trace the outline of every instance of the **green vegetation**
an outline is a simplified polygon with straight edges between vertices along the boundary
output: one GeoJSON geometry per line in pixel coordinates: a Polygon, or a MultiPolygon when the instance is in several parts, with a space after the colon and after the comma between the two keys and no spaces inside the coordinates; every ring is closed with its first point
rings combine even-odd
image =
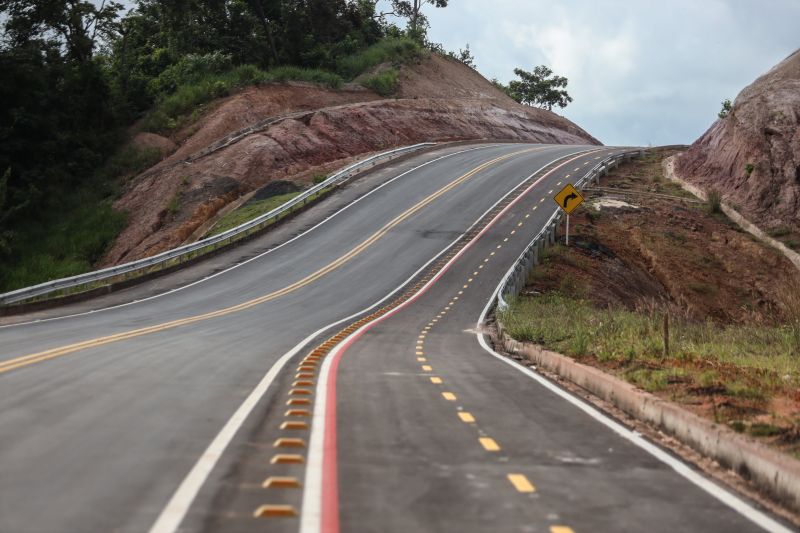
{"type": "MultiPolygon", "coordinates": [[[[518,299],[510,303],[510,308],[499,316],[509,334],[519,340],[539,343],[550,349],[573,356],[591,355],[602,361],[622,364],[633,374],[627,375],[638,384],[646,383],[646,390],[659,390],[665,386],[671,370],[652,366],[664,366],[663,345],[663,314],[655,313],[651,316],[622,309],[597,309],[588,301],[554,292],[533,298],[518,299]]],[[[743,369],[757,384],[727,383],[730,393],[739,396],[756,394],[755,390],[769,391],[782,386],[800,386],[800,360],[797,356],[800,346],[800,322],[781,326],[722,326],[711,323],[696,323],[672,319],[670,327],[670,358],[685,362],[715,362],[743,369]],[[787,384],[785,375],[792,381],[787,384]]],[[[714,379],[707,374],[690,372],[691,378],[704,386],[714,379]]]]}
{"type": "Polygon", "coordinates": [[[491,80],[494,85],[518,102],[527,105],[540,107],[551,111],[553,106],[557,106],[563,109],[574,99],[565,91],[569,80],[565,77],[555,75],[551,69],[543,65],[534,68],[532,73],[519,68],[514,69],[514,73],[520,79],[511,81],[507,87],[496,79],[491,80]]]}
{"type": "Polygon", "coordinates": [[[393,69],[389,69],[379,73],[364,80],[362,84],[366,87],[374,91],[380,95],[386,97],[390,96],[396,92],[398,85],[398,75],[397,71],[393,69]]]}
{"type": "Polygon", "coordinates": [[[706,192],[706,207],[707,211],[711,214],[716,214],[721,212],[722,198],[721,194],[717,189],[712,189],[706,192]]]}
{"type": "Polygon", "coordinates": [[[344,57],[338,61],[337,72],[348,79],[352,79],[365,72],[383,63],[390,62],[396,64],[406,63],[420,59],[424,56],[425,50],[417,41],[406,37],[389,37],[357,53],[344,57]]]}
{"type": "Polygon", "coordinates": [[[791,228],[785,226],[781,226],[772,229],[767,232],[772,237],[777,238],[786,236],[791,234],[792,232],[791,228]]]}
{"type": "Polygon", "coordinates": [[[748,162],[745,166],[745,172],[747,177],[749,177],[755,169],[755,167],[753,164],[749,163],[748,162]]]}
{"type": "MultiPolygon", "coordinates": [[[[89,269],[124,226],[125,215],[110,207],[122,180],[159,161],[159,152],[124,148],[131,132],[143,130],[169,134],[199,118],[203,106],[244,86],[273,81],[300,80],[335,88],[383,62],[395,65],[422,57],[426,47],[435,47],[427,41],[424,6],[445,7],[448,0],[389,1],[394,14],[408,19],[408,27],[401,30],[376,10],[375,0],[327,0],[323,1],[265,0],[185,3],[174,0],[138,0],[128,12],[119,2],[0,0],[0,70],[6,83],[0,84],[0,243],[0,292],[89,269]]],[[[388,92],[394,84],[390,73],[370,79],[377,90],[388,92]]],[[[172,212],[179,208],[179,197],[169,204],[172,212]]]]}
{"type": "Polygon", "coordinates": [[[722,107],[720,112],[718,114],[719,119],[725,119],[732,111],[733,107],[730,99],[725,99],[722,103],[722,107]]]}
{"type": "Polygon", "coordinates": [[[258,216],[268,212],[276,208],[300,194],[300,192],[293,192],[275,196],[266,199],[254,202],[249,202],[239,208],[232,211],[220,219],[214,226],[209,234],[209,236],[218,234],[238,226],[258,216]]]}
{"type": "Polygon", "coordinates": [[[154,109],[145,116],[141,125],[144,130],[160,133],[167,133],[181,127],[190,121],[200,106],[226,95],[241,87],[271,81],[303,81],[321,84],[335,89],[340,88],[343,83],[342,77],[324,70],[285,66],[263,71],[253,65],[241,65],[222,72],[193,72],[188,76],[179,79],[174,91],[162,97],[156,104],[154,109]]]}

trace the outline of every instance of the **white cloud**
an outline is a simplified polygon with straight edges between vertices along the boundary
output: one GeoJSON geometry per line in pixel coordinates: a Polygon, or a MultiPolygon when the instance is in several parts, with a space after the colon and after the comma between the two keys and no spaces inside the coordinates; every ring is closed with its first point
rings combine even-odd
{"type": "Polygon", "coordinates": [[[744,87],[800,45],[797,32],[800,4],[797,0],[672,0],[668,2],[651,0],[495,0],[452,0],[446,9],[426,8],[431,22],[430,38],[455,51],[468,42],[483,75],[509,81],[516,66],[529,70],[542,63],[570,79],[569,92],[576,100],[564,111],[565,115],[608,144],[667,144],[692,142],[713,122],[722,99],[732,98],[744,87]]]}

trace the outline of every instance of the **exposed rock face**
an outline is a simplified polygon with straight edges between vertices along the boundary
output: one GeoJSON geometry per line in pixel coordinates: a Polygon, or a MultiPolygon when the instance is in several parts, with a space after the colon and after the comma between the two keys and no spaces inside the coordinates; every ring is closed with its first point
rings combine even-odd
{"type": "Polygon", "coordinates": [[[735,100],[732,112],[725,118],[719,120],[678,159],[676,169],[684,178],[706,189],[718,189],[727,201],[738,206],[745,216],[767,229],[786,226],[797,230],[800,226],[800,49],[742,91],[735,100]]]}
{"type": "Polygon", "coordinates": [[[401,72],[400,98],[385,100],[357,86],[334,91],[307,84],[281,84],[250,88],[223,101],[191,130],[176,136],[183,145],[170,157],[131,181],[126,192],[114,205],[130,213],[130,222],[101,263],[105,266],[149,256],[179,245],[219,210],[242,195],[277,179],[306,183],[314,174],[327,174],[370,153],[419,142],[464,139],[497,139],[572,144],[599,144],[597,140],[566,119],[555,114],[517,104],[473,70],[453,60],[434,56],[401,72]],[[203,152],[210,146],[220,147],[209,153],[203,152]]]}

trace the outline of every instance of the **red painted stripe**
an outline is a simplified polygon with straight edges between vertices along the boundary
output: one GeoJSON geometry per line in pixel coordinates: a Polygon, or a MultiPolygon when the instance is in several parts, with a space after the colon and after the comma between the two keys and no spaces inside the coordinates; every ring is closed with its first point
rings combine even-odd
{"type": "Polygon", "coordinates": [[[323,443],[322,476],[321,533],[339,533],[340,527],[339,516],[336,405],[336,388],[338,368],[343,355],[362,335],[378,324],[414,302],[434,285],[467,250],[476,242],[509,210],[543,180],[559,169],[575,160],[588,155],[583,153],[562,163],[538,179],[501,211],[468,243],[420,290],[405,302],[383,315],[366,324],[352,334],[335,353],[329,370],[327,386],[325,424],[325,431],[323,443]]]}

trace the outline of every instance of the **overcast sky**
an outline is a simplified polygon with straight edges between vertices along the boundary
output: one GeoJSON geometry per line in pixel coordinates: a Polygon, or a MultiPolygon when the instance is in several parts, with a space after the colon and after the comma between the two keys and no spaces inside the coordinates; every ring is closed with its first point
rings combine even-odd
{"type": "Polygon", "coordinates": [[[800,46],[800,0],[450,0],[450,6],[443,9],[425,8],[431,24],[429,38],[452,51],[469,44],[481,74],[509,82],[516,66],[529,70],[542,63],[569,79],[568,91],[575,101],[560,112],[608,145],[658,145],[691,143],[712,124],[724,98],[734,98],[740,90],[800,46]]]}

